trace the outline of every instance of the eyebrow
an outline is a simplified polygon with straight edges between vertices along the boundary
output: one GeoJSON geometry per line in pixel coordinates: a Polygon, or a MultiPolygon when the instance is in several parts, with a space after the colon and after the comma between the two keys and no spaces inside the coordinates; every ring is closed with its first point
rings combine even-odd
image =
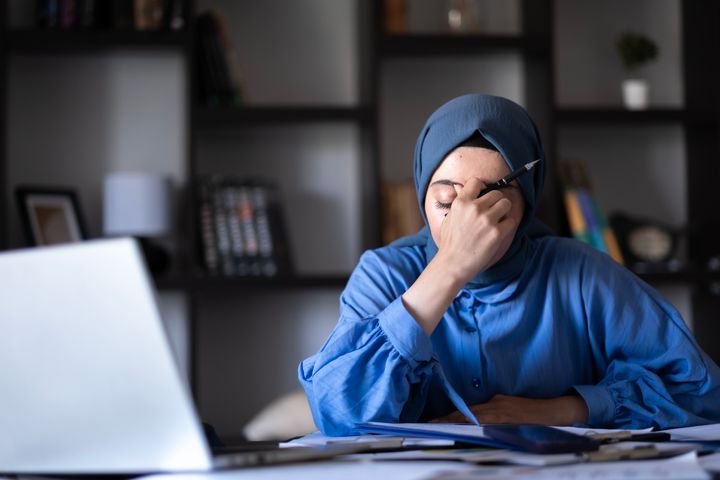
{"type": "Polygon", "coordinates": [[[449,186],[458,185],[463,185],[459,182],[457,182],[447,179],[440,179],[431,183],[430,186],[437,185],[445,185],[449,186]]]}

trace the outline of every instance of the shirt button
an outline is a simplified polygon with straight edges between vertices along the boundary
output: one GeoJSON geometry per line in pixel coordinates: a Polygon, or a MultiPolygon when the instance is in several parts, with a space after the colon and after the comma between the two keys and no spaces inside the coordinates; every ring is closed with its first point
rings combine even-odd
{"type": "Polygon", "coordinates": [[[473,327],[467,326],[469,327],[465,327],[465,331],[468,333],[473,333],[477,331],[477,329],[473,327]]]}
{"type": "Polygon", "coordinates": [[[480,388],[480,382],[478,378],[472,378],[472,384],[474,388],[480,388]]]}

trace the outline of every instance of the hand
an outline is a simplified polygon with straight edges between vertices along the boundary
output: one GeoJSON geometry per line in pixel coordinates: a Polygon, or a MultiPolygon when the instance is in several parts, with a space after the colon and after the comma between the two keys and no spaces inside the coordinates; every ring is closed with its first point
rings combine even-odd
{"type": "Polygon", "coordinates": [[[509,246],[518,224],[517,220],[507,215],[513,206],[510,200],[503,192],[498,190],[492,191],[480,198],[476,197],[486,185],[477,178],[471,178],[463,187],[455,185],[457,195],[449,212],[443,221],[440,231],[440,241],[438,245],[438,255],[444,263],[445,270],[453,274],[463,283],[491,266],[504,251],[499,252],[502,245],[509,246]]]}
{"type": "MultiPolygon", "coordinates": [[[[574,395],[564,396],[548,399],[532,399],[523,397],[496,395],[487,402],[469,407],[472,412],[481,424],[530,424],[553,425],[569,425],[586,423],[588,416],[587,406],[582,398],[574,395]]],[[[461,413],[456,411],[449,415],[433,420],[433,422],[462,423],[469,423],[468,419],[461,413]]]]}

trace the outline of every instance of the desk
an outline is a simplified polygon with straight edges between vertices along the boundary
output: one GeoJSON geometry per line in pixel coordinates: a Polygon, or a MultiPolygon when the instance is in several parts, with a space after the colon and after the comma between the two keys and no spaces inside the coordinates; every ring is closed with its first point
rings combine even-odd
{"type": "Polygon", "coordinates": [[[231,480],[259,479],[264,480],[290,480],[297,479],[320,480],[366,480],[370,479],[383,480],[413,480],[427,478],[437,473],[448,471],[455,471],[460,472],[474,470],[474,466],[458,462],[430,461],[395,461],[387,462],[365,461],[350,461],[335,460],[269,467],[260,467],[203,474],[173,475],[160,475],[148,477],[143,477],[143,480],[231,480]]]}
{"type": "MultiPolygon", "coordinates": [[[[348,461],[338,460],[271,467],[262,467],[202,474],[170,475],[159,475],[142,478],[145,480],[240,480],[249,479],[272,480],[326,480],[365,480],[369,479],[386,480],[418,480],[431,478],[441,474],[457,480],[461,478],[483,480],[555,478],[590,479],[601,479],[637,480],[663,478],[679,480],[711,479],[713,475],[703,470],[694,455],[694,452],[680,457],[658,460],[611,462],[571,465],[560,467],[548,467],[486,466],[482,467],[458,462],[432,461],[348,461]]],[[[706,465],[720,464],[720,458],[715,458],[706,465]]]]}

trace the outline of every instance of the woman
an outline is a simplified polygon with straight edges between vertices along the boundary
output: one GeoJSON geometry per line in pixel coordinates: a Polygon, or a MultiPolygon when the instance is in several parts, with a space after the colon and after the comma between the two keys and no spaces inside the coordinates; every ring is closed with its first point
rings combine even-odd
{"type": "Polygon", "coordinates": [[[676,310],[649,286],[605,255],[573,239],[549,236],[534,216],[543,187],[545,157],[536,127],[523,108],[506,99],[483,95],[466,95],[450,101],[430,116],[419,137],[414,154],[414,173],[419,205],[427,227],[418,234],[363,254],[341,297],[340,321],[320,351],[300,364],[299,371],[317,426],[327,435],[353,434],[355,423],[371,421],[406,422],[434,420],[491,423],[584,424],[592,427],[667,428],[720,421],[720,370],[699,347],[676,310]],[[484,187],[536,158],[542,161],[508,187],[476,198],[484,187]]]}

